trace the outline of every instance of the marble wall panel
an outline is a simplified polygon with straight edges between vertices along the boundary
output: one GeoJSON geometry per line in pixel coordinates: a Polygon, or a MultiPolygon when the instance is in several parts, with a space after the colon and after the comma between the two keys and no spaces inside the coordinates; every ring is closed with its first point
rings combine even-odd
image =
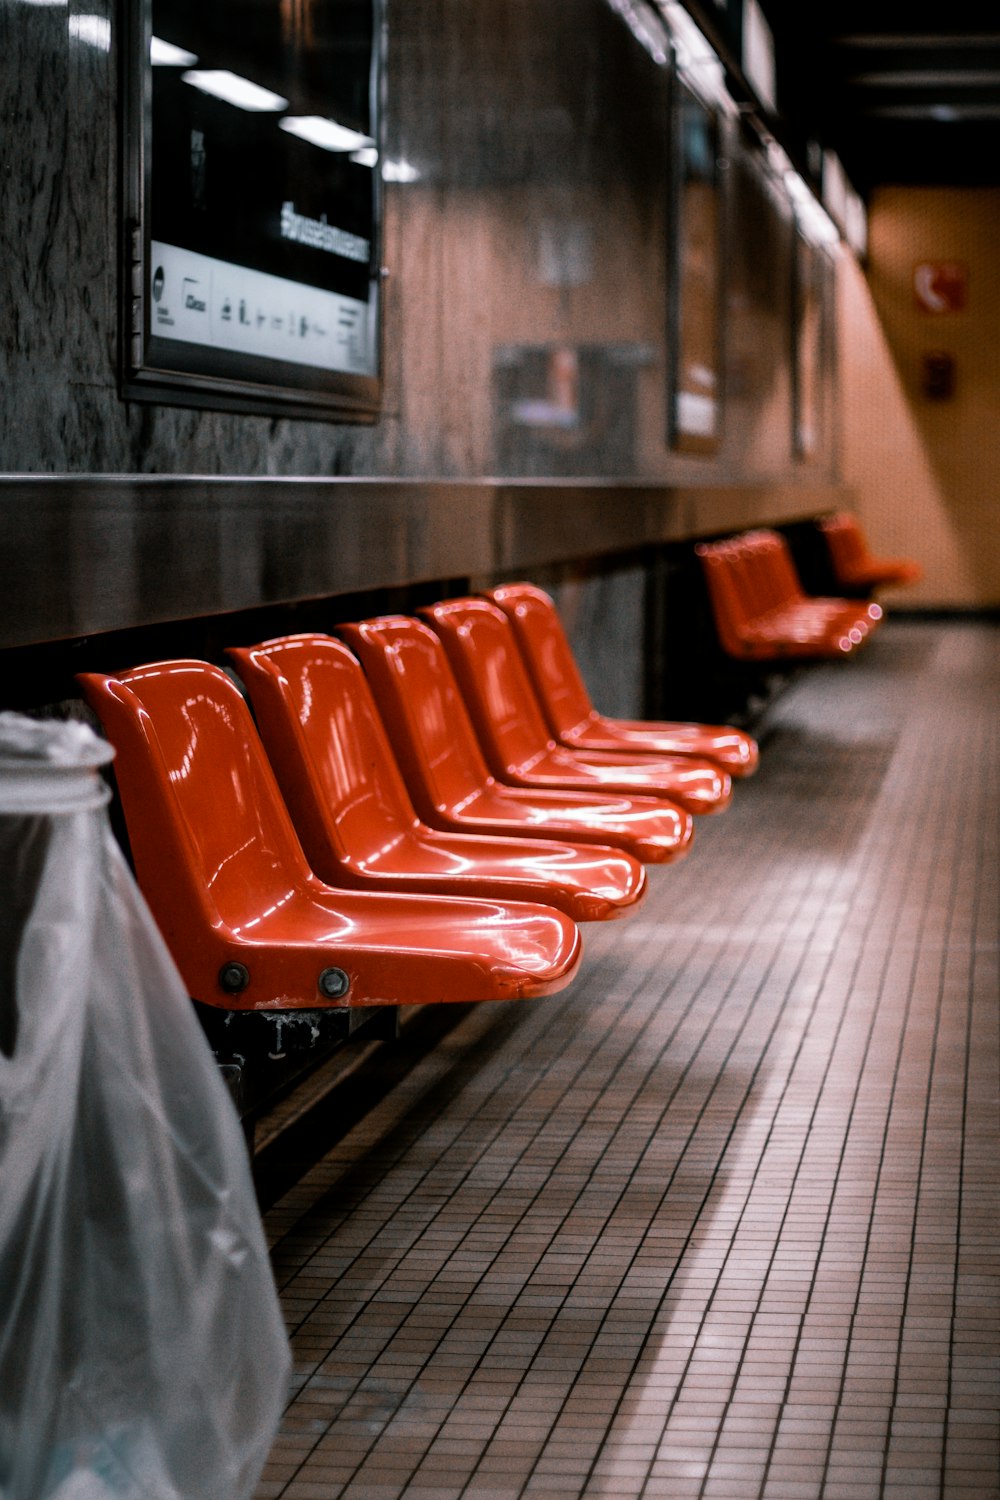
{"type": "Polygon", "coordinates": [[[769,187],[757,163],[753,146],[745,140],[730,147],[731,165],[727,180],[731,224],[738,226],[738,233],[732,234],[726,281],[725,328],[728,358],[726,370],[726,442],[733,465],[778,473],[793,462],[792,386],[790,369],[793,223],[790,210],[769,187]]]}
{"type": "Polygon", "coordinates": [[[552,591],[591,698],[599,711],[612,717],[635,718],[643,716],[645,684],[643,680],[646,574],[638,567],[615,567],[600,575],[566,581],[552,591]]]}
{"type": "MultiPolygon", "coordinates": [[[[122,402],[117,389],[119,192],[119,12],[110,0],[69,0],[69,4],[0,0],[4,44],[5,211],[2,237],[4,402],[0,408],[0,469],[10,472],[503,477],[630,477],[675,484],[788,481],[797,470],[790,443],[788,222],[759,188],[756,166],[735,131],[727,149],[727,420],[723,447],[709,460],[674,455],[665,444],[667,263],[668,78],[607,0],[388,0],[386,159],[412,169],[415,180],[385,184],[385,408],[375,428],[122,402]]],[[[813,457],[811,473],[830,470],[830,451],[813,457]]]]}

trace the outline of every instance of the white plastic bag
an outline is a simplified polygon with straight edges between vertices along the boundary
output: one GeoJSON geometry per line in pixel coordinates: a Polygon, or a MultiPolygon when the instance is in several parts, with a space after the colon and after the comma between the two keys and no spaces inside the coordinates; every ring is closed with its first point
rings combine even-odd
{"type": "Polygon", "coordinates": [[[0,713],[0,1269],[0,1498],[10,1500],[240,1500],[252,1494],[268,1452],[286,1395],[289,1358],[239,1123],[179,977],[112,837],[104,809],[107,793],[97,768],[112,752],[85,725],[44,723],[0,713]]]}

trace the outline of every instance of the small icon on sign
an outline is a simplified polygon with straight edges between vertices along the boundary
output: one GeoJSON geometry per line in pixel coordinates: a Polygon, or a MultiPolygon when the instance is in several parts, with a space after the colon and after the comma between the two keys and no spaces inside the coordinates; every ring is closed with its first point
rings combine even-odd
{"type": "Polygon", "coordinates": [[[259,329],[267,320],[267,314],[258,308],[256,315],[256,325],[259,329]]]}
{"type": "Polygon", "coordinates": [[[964,310],[967,298],[968,270],[963,263],[955,261],[926,261],[915,264],[913,276],[914,293],[916,302],[921,311],[933,314],[953,313],[964,310]]]}
{"type": "Polygon", "coordinates": [[[200,283],[192,278],[184,278],[183,284],[184,290],[184,305],[186,309],[203,313],[207,311],[207,304],[205,298],[200,295],[200,283]]]}
{"type": "Polygon", "coordinates": [[[159,302],[163,295],[165,280],[165,274],[162,266],[157,266],[153,276],[152,287],[152,294],[155,301],[159,302]]]}
{"type": "Polygon", "coordinates": [[[232,307],[230,299],[227,296],[224,300],[221,312],[221,318],[224,320],[231,320],[232,316],[232,307]]]}
{"type": "Polygon", "coordinates": [[[251,322],[247,312],[247,307],[245,299],[241,299],[239,305],[239,322],[243,325],[247,325],[251,322]]]}
{"type": "Polygon", "coordinates": [[[307,335],[309,330],[309,323],[307,318],[304,316],[300,318],[299,325],[299,336],[304,339],[307,335]]]}

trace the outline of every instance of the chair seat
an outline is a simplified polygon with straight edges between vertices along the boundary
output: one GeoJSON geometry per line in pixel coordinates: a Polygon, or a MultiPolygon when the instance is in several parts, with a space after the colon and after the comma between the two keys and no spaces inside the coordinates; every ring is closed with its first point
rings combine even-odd
{"type": "Polygon", "coordinates": [[[731,782],[727,774],[712,764],[692,757],[673,757],[664,765],[665,756],[645,755],[619,756],[612,752],[583,750],[553,744],[525,762],[504,764],[502,779],[511,785],[529,788],[556,788],[575,791],[616,792],[662,798],[693,814],[711,814],[723,811],[731,801],[731,782]]]}
{"type": "Polygon", "coordinates": [[[919,581],[924,574],[921,565],[913,559],[879,557],[871,553],[862,527],[856,516],[849,512],[840,512],[823,518],[817,523],[825,538],[836,585],[856,593],[868,594],[881,587],[900,587],[919,581]]]}
{"type": "Polygon", "coordinates": [[[625,759],[608,752],[586,752],[555,743],[551,736],[520,654],[511,624],[502,610],[484,598],[448,600],[420,611],[420,615],[439,635],[491,772],[501,781],[514,786],[631,793],[662,798],[695,815],[722,811],[731,799],[731,778],[715,764],[689,756],[635,755],[625,759]]]}
{"type": "Polygon", "coordinates": [[[865,642],[883,614],[879,606],[846,599],[807,596],[803,593],[785,540],[776,532],[761,530],[717,543],[701,544],[695,549],[701,561],[721,647],[731,657],[756,660],[825,659],[850,656],[865,642]]]}
{"type": "Polygon", "coordinates": [[[734,778],[748,777],[758,768],[759,754],[756,743],[750,735],[738,730],[727,730],[726,726],[666,721],[643,720],[637,721],[608,718],[595,712],[582,722],[573,726],[560,737],[563,744],[588,752],[594,750],[610,752],[693,756],[711,761],[734,778]]]}
{"type": "MultiPolygon", "coordinates": [[[[220,930],[225,949],[221,962],[240,961],[249,968],[252,982],[288,1002],[296,971],[307,995],[321,969],[334,965],[353,977],[347,1005],[434,1003],[449,1000],[524,998],[542,991],[535,987],[571,975],[579,942],[565,943],[565,933],[554,912],[505,902],[334,891],[317,882],[273,894],[274,907],[220,930]],[[562,972],[553,974],[554,959],[562,972]]],[[[308,1003],[320,1004],[316,993],[308,1003]]]]}
{"type": "Polygon", "coordinates": [[[498,782],[487,766],[440,640],[423,622],[403,616],[389,616],[339,627],[338,631],[362,663],[416,809],[423,822],[446,829],[528,837],[553,837],[623,848],[645,863],[671,862],[687,852],[693,835],[690,815],[678,807],[651,798],[510,787],[498,782]]]}
{"type": "Polygon", "coordinates": [[[627,852],[596,844],[588,848],[540,838],[531,841],[498,835],[482,835],[433,829],[419,822],[390,846],[365,860],[361,874],[367,885],[462,895],[478,894],[555,905],[578,921],[603,920],[624,916],[645,892],[646,880],[642,866],[627,852]]]}
{"type": "Polygon", "coordinates": [[[462,804],[441,811],[442,821],[448,826],[494,833],[525,833],[548,837],[554,835],[592,843],[620,843],[646,864],[670,862],[687,853],[694,835],[691,815],[678,808],[647,797],[619,796],[608,793],[592,793],[584,799],[577,793],[560,789],[529,789],[506,786],[491,778],[462,804]]]}
{"type": "Polygon", "coordinates": [[[893,586],[903,586],[919,581],[924,573],[920,565],[914,562],[877,557],[873,556],[862,563],[845,567],[840,570],[845,586],[874,588],[893,586]]]}
{"type": "Polygon", "coordinates": [[[750,775],[758,765],[758,747],[750,735],[728,726],[668,721],[641,721],[610,718],[600,714],[592,703],[553,600],[544,591],[528,583],[512,583],[486,591],[484,596],[502,610],[509,620],[549,730],[556,742],[580,750],[695,757],[710,761],[735,778],[750,775]]]}
{"type": "Polygon", "coordinates": [[[245,704],[236,687],[220,670],[201,661],[157,663],[112,677],[86,673],[77,680],[117,751],[115,768],[139,883],[192,996],[203,1003],[241,1009],[288,1009],[523,998],[558,990],[571,978],[580,957],[579,933],[567,915],[548,907],[523,903],[334,890],[317,879],[307,865],[245,704]]]}
{"type": "Polygon", "coordinates": [[[435,830],[417,818],[359,663],[343,643],[323,634],[300,634],[228,652],[249,691],[265,748],[312,870],[328,883],[355,888],[542,902],[559,907],[576,921],[606,919],[626,914],[645,893],[643,866],[624,850],[435,830]]]}

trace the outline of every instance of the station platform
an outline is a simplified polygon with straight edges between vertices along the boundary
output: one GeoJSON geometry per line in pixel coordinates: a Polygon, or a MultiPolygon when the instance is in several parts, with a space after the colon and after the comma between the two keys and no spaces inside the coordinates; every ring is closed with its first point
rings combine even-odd
{"type": "Polygon", "coordinates": [[[631,921],[587,928],[581,977],[557,999],[414,1014],[397,1044],[370,1044],[358,1063],[288,1134],[288,1159],[262,1129],[273,1201],[264,1216],[295,1353],[295,1390],[257,1500],[575,1500],[578,1496],[804,1500],[995,1500],[1000,1490],[1000,1383],[997,1366],[1000,1176],[998,1128],[998,871],[1000,627],[979,622],[890,622],[856,661],[811,669],[772,708],[762,731],[761,771],[739,789],[725,819],[701,820],[691,857],[677,869],[650,869],[651,896],[631,921]]]}

